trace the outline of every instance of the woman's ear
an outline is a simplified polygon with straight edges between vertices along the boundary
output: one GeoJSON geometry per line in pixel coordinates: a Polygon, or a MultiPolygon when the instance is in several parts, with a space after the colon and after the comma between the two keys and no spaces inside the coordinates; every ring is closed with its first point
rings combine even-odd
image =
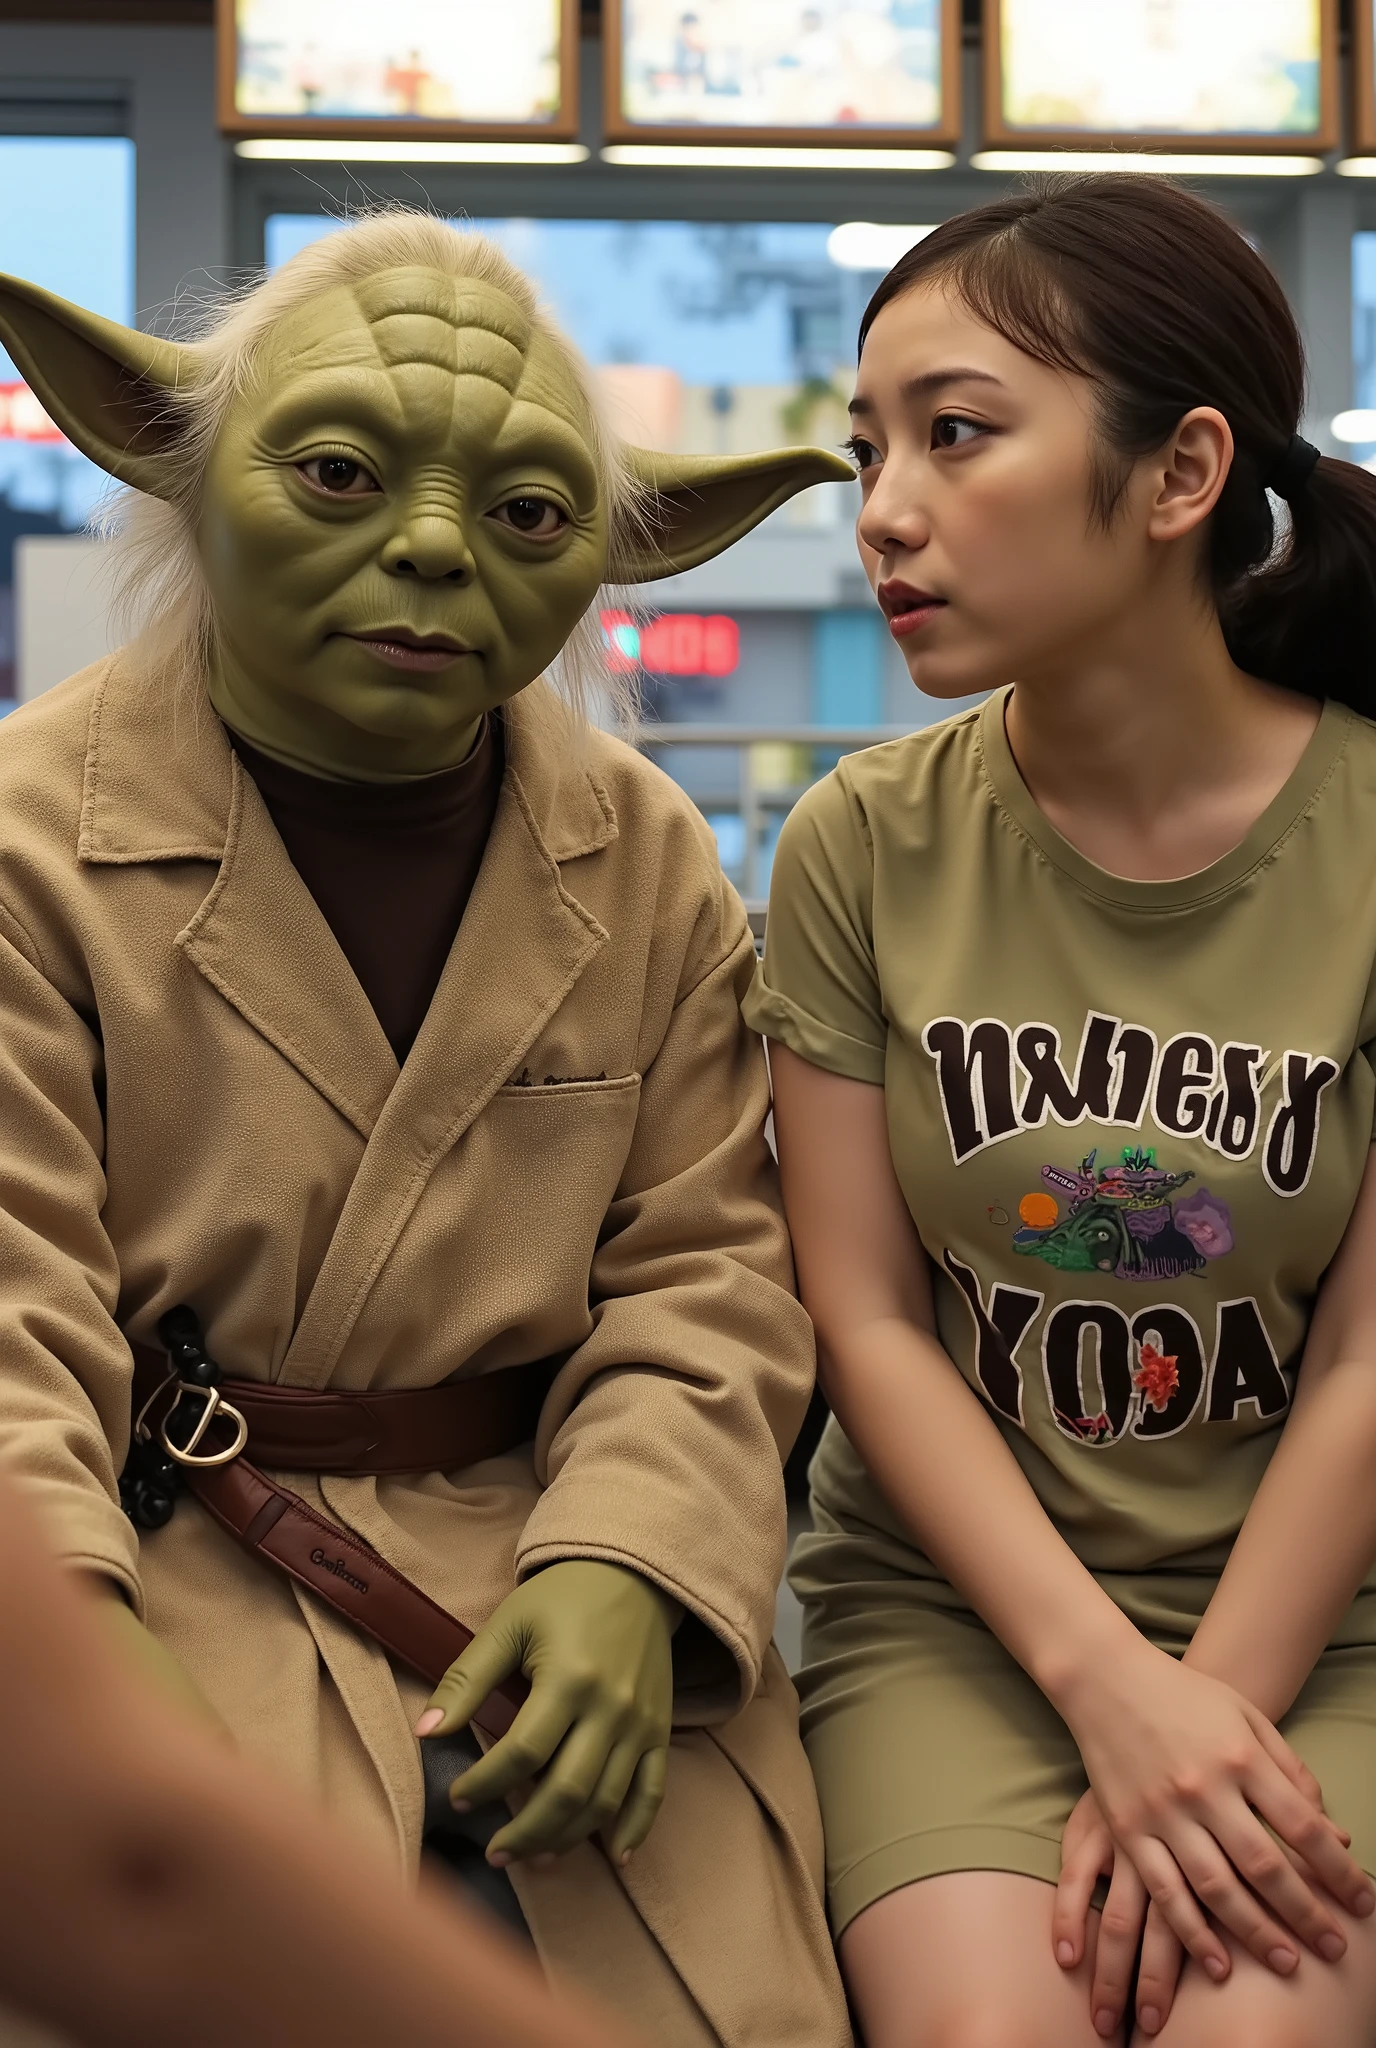
{"type": "Polygon", "coordinates": [[[0,339],[53,422],[91,460],[121,482],[159,497],[166,495],[166,455],[176,439],[177,424],[167,397],[190,382],[190,356],[177,344],[127,328],[74,305],[30,283],[0,274],[0,339]]]}
{"type": "Polygon", "coordinates": [[[821,482],[853,480],[854,467],[840,456],[819,448],[801,447],[729,457],[665,455],[631,447],[625,450],[634,474],[646,494],[644,523],[610,565],[610,576],[617,582],[644,582],[679,573],[713,558],[757,526],[767,515],[802,490],[821,482]]]}
{"type": "Polygon", "coordinates": [[[1166,447],[1164,468],[1147,528],[1151,539],[1175,540],[1195,530],[1214,509],[1231,468],[1235,449],[1232,431],[1224,415],[1214,407],[1196,407],[1184,415],[1166,447]]]}

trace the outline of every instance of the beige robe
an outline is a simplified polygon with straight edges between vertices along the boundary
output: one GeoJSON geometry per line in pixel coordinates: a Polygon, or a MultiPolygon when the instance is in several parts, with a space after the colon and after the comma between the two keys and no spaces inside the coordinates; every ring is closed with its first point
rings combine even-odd
{"type": "Polygon", "coordinates": [[[426,1691],[320,1604],[243,1553],[186,1497],[165,1530],[140,1537],[118,1509],[115,1481],[128,1445],[131,1340],[155,1341],[158,1316],[188,1300],[228,1374],[312,1388],[408,1388],[565,1353],[533,1446],[458,1472],[389,1479],[282,1476],[462,1619],[477,1626],[522,1575],[561,1557],[602,1558],[635,1567],[683,1603],[675,1735],[666,1801],[648,1842],[620,1877],[594,1844],[515,1882],[542,1957],[623,2007],[663,2048],[844,2048],[850,2037],[822,1909],[820,1828],[789,1681],[768,1639],[785,1538],[779,1451],[798,1428],[813,1357],[762,1131],[768,1101],[761,1049],[738,1017],[753,947],[704,822],[667,777],[601,734],[579,744],[541,684],[507,706],[507,771],[484,864],[426,1020],[403,1069],[207,703],[176,696],[124,651],[12,715],[0,730],[0,1455],[24,1477],[64,1558],[116,1579],[248,1749],[303,1782],[406,1860],[418,1855],[423,1789],[411,1724],[426,1691]]]}

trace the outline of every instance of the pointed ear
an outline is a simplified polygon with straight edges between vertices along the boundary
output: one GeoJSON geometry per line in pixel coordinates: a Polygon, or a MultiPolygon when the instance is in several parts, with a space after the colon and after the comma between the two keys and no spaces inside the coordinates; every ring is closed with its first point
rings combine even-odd
{"type": "Polygon", "coordinates": [[[90,459],[120,481],[159,497],[165,455],[177,433],[167,395],[189,382],[190,357],[174,343],[132,330],[85,310],[23,280],[0,275],[0,340],[54,423],[90,459]]]}
{"type": "Polygon", "coordinates": [[[611,575],[618,581],[643,582],[675,574],[712,559],[757,526],[767,515],[802,490],[820,482],[853,480],[854,468],[840,456],[819,448],[801,447],[729,457],[665,455],[631,447],[626,450],[632,469],[647,494],[646,523],[611,567],[611,575]]]}

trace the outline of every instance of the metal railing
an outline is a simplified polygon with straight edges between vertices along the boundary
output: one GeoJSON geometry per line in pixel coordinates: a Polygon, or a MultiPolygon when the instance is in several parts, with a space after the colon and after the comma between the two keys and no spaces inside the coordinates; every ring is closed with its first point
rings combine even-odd
{"type": "Polygon", "coordinates": [[[741,821],[743,844],[741,861],[725,863],[755,919],[762,915],[767,886],[764,862],[767,829],[773,818],[782,818],[811,784],[828,771],[836,757],[906,735],[913,728],[901,725],[843,727],[812,725],[782,726],[645,722],[637,733],[637,744],[649,753],[672,749],[732,749],[738,756],[733,786],[707,791],[689,790],[705,812],[735,809],[741,821]]]}

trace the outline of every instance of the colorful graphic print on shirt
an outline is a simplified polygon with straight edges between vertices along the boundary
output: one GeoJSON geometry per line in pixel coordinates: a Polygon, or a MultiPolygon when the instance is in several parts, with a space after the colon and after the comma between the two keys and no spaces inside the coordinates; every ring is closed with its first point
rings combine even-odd
{"type": "MultiPolygon", "coordinates": [[[[1148,1027],[1089,1011],[1072,1067],[1063,1061],[1060,1033],[1046,1023],[936,1017],[921,1039],[934,1065],[952,1159],[958,1167],[1019,1132],[1086,1123],[1140,1129],[1147,1118],[1165,1135],[1199,1141],[1233,1169],[1257,1153],[1261,1178],[1274,1195],[1293,1199],[1307,1187],[1318,1148],[1323,1099],[1341,1068],[1329,1057],[1288,1048],[1275,1062],[1263,1046],[1181,1031],[1162,1043],[1148,1027]],[[1277,1093],[1268,1119],[1264,1114],[1263,1088],[1274,1073],[1277,1093]]],[[[948,1247],[941,1261],[966,1301],[975,1329],[974,1378],[993,1409],[1024,1429],[1025,1353],[1036,1343],[1047,1404],[1059,1434],[1093,1448],[1172,1437],[1194,1420],[1230,1423],[1249,1411],[1268,1421],[1288,1409],[1292,1390],[1253,1294],[1213,1303],[1213,1331],[1201,1327],[1184,1294],[1133,1309],[1108,1298],[1053,1302],[1042,1291],[984,1278],[948,1247]]],[[[1102,1142],[1086,1151],[1077,1167],[1050,1161],[1040,1167],[1043,1187],[1022,1196],[1014,1253],[1068,1275],[1166,1287],[1194,1280],[1236,1248],[1231,1206],[1186,1166],[1138,1140],[1112,1156],[1102,1142]]]]}
{"type": "Polygon", "coordinates": [[[1194,1176],[1193,1171],[1169,1172],[1157,1166],[1154,1148],[1125,1147],[1118,1162],[1099,1167],[1097,1149],[1090,1151],[1076,1171],[1045,1164],[1040,1172],[1049,1192],[1025,1196],[1018,1209],[1024,1224],[1012,1237],[1015,1252],[1039,1258],[1061,1271],[1098,1271],[1131,1281],[1165,1281],[1201,1271],[1209,1259],[1224,1256],[1233,1246],[1232,1220],[1227,1204],[1203,1187],[1184,1199],[1172,1199],[1194,1176]],[[1069,1196],[1068,1212],[1062,1217],[1057,1194],[1069,1196]]]}

